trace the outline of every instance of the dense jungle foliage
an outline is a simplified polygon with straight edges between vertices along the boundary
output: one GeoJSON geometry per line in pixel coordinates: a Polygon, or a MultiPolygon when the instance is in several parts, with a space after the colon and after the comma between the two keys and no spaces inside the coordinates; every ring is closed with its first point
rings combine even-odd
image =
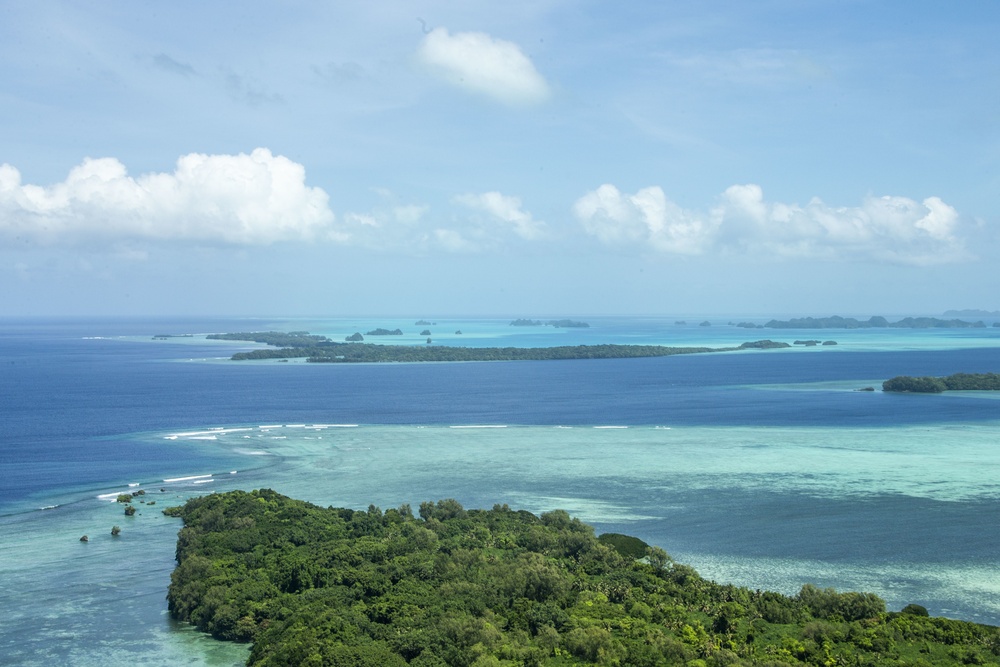
{"type": "Polygon", "coordinates": [[[371,505],[367,511],[319,507],[266,490],[222,493],[194,499],[166,513],[183,518],[168,597],[170,614],[222,639],[253,643],[249,666],[436,666],[602,665],[710,667],[728,665],[863,665],[998,665],[1000,629],[929,616],[924,608],[912,604],[900,613],[886,613],[884,602],[874,594],[837,592],[808,585],[793,597],[703,580],[691,567],[673,562],[665,551],[620,534],[596,539],[591,528],[558,509],[538,516],[499,505],[490,510],[467,510],[454,500],[421,503],[416,517],[408,505],[383,511],[371,505]]]}
{"type": "Polygon", "coordinates": [[[898,376],[883,382],[883,391],[892,392],[939,393],[949,390],[1000,390],[1000,374],[992,373],[975,374],[963,373],[959,373],[944,377],[924,376],[920,377],[906,376],[898,376]]]}

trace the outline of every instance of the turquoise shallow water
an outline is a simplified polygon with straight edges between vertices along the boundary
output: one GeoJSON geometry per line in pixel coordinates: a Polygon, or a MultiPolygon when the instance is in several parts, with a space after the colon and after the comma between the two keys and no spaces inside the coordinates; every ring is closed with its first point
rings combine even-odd
{"type": "MultiPolygon", "coordinates": [[[[471,508],[500,502],[537,512],[563,507],[599,529],[636,534],[714,579],[794,593],[804,582],[879,593],[896,609],[914,601],[941,615],[1000,624],[1000,536],[995,526],[1000,515],[1000,413],[993,393],[899,396],[853,390],[895,374],[1000,370],[995,331],[895,332],[875,341],[870,332],[763,332],[645,320],[608,322],[599,341],[721,345],[759,337],[840,339],[837,348],[610,362],[317,367],[304,364],[239,365],[218,361],[242,346],[194,338],[152,343],[150,334],[275,328],[320,330],[316,322],[116,323],[52,326],[40,340],[37,328],[20,337],[0,327],[0,357],[11,381],[0,387],[4,419],[0,427],[0,606],[6,613],[0,632],[0,664],[227,665],[242,663],[247,649],[214,642],[168,621],[165,600],[178,522],[160,515],[159,508],[211,490],[268,487],[324,505],[388,507],[453,496],[471,508]],[[149,491],[137,517],[126,518],[112,497],[132,483],[149,491]]],[[[486,341],[587,341],[600,329],[512,332],[505,322],[447,322],[486,341]]],[[[354,329],[327,322],[328,331],[354,329]]]]}
{"type": "MultiPolygon", "coordinates": [[[[941,350],[957,348],[995,347],[1000,345],[1000,327],[941,329],[795,329],[743,328],[732,325],[747,319],[691,316],[676,319],[654,318],[637,318],[575,317],[570,319],[587,322],[587,328],[540,326],[510,326],[514,318],[492,319],[471,319],[458,317],[413,319],[409,318],[295,318],[281,320],[251,319],[244,321],[242,330],[310,331],[340,342],[354,333],[364,333],[379,328],[403,331],[402,336],[368,336],[364,341],[372,343],[425,345],[428,337],[419,334],[429,329],[433,344],[478,347],[495,346],[538,347],[608,343],[708,347],[737,346],[743,342],[764,339],[788,341],[816,339],[821,341],[834,340],[842,351],[941,350]],[[428,325],[415,325],[416,321],[432,322],[428,325]]],[[[755,324],[764,324],[769,318],[750,319],[755,324]]],[[[551,318],[536,317],[531,319],[546,321],[551,318]]]]}
{"type": "Polygon", "coordinates": [[[520,427],[494,428],[391,426],[287,426],[191,434],[163,433],[132,437],[187,440],[243,458],[267,460],[271,465],[248,472],[216,471],[177,481],[139,480],[156,506],[140,505],[140,514],[128,519],[104,492],[57,509],[29,514],[4,526],[10,533],[0,550],[5,585],[0,604],[9,611],[7,628],[19,628],[17,646],[4,649],[19,664],[47,664],[60,659],[75,664],[237,664],[245,653],[178,630],[165,618],[163,599],[178,522],[161,516],[158,509],[203,491],[265,486],[321,505],[389,507],[456,496],[470,507],[502,502],[537,512],[561,507],[604,530],[626,532],[667,547],[674,557],[714,579],[793,593],[805,582],[877,592],[896,610],[912,601],[937,607],[936,612],[993,622],[1000,617],[1000,578],[996,567],[994,521],[1000,502],[1000,450],[995,446],[998,424],[983,425],[825,431],[821,429],[520,427]],[[960,555],[934,536],[957,531],[966,537],[960,555]],[[979,545],[969,544],[968,535],[979,525],[979,545]],[[115,523],[124,529],[117,539],[108,534],[115,523]],[[84,545],[76,540],[84,532],[92,538],[84,545]]]}

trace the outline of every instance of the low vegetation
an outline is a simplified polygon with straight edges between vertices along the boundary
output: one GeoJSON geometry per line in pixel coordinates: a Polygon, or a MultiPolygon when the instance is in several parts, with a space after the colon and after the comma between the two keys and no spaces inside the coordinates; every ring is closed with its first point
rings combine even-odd
{"type": "Polygon", "coordinates": [[[923,376],[919,377],[907,376],[898,376],[883,382],[883,391],[890,392],[938,393],[950,390],[978,391],[983,390],[1000,390],[1000,374],[992,373],[976,374],[959,373],[944,377],[923,376]]]}
{"type": "MultiPolygon", "coordinates": [[[[504,347],[462,347],[446,346],[424,347],[409,345],[388,345],[335,342],[323,336],[312,335],[305,332],[244,332],[224,334],[213,334],[208,338],[266,343],[272,347],[233,354],[231,360],[258,360],[304,358],[309,362],[322,363],[438,362],[459,361],[493,361],[591,359],[656,357],[685,354],[757,349],[790,348],[788,343],[765,340],[746,342],[737,347],[716,348],[706,347],[671,347],[656,345],[631,345],[609,344],[546,347],[534,348],[504,347]]],[[[360,333],[348,337],[348,341],[364,341],[360,333]]],[[[395,335],[395,331],[389,333],[380,335],[395,335]]]]}
{"type": "Polygon", "coordinates": [[[673,562],[665,551],[624,535],[596,536],[591,528],[558,509],[538,516],[497,504],[490,510],[467,510],[454,500],[421,503],[416,517],[408,505],[384,511],[372,505],[365,511],[319,507],[266,490],[207,495],[165,512],[183,519],[168,596],[170,614],[220,639],[253,643],[248,665],[473,667],[599,665],[711,667],[749,665],[886,666],[997,665],[1000,652],[1000,629],[929,616],[925,608],[912,604],[899,613],[887,612],[883,600],[870,593],[841,593],[808,585],[794,596],[713,583],[690,567],[673,562]]]}

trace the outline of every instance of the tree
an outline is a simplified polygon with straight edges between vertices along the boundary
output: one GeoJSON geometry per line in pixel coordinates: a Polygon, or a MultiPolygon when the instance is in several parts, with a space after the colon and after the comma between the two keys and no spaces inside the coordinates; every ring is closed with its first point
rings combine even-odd
{"type": "Polygon", "coordinates": [[[666,568],[668,564],[672,562],[671,558],[664,549],[656,546],[649,547],[649,549],[647,557],[649,562],[656,570],[660,571],[666,568]]]}

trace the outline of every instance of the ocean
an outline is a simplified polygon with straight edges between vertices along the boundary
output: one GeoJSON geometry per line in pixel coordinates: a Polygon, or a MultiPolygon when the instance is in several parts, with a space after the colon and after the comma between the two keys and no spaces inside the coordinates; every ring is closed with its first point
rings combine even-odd
{"type": "Polygon", "coordinates": [[[725,319],[685,318],[587,318],[590,328],[510,327],[509,321],[450,317],[417,326],[411,318],[181,320],[0,320],[0,609],[0,664],[147,665],[242,665],[247,649],[211,640],[169,620],[165,599],[179,523],[159,511],[196,493],[268,487],[322,505],[392,507],[451,497],[472,508],[502,503],[536,512],[564,508],[599,530],[635,534],[715,580],[793,594],[805,583],[878,593],[892,610],[917,602],[938,615],[1000,625],[1000,395],[983,391],[910,396],[859,390],[895,376],[1000,371],[1000,329],[779,330],[738,328],[725,319]],[[259,345],[205,340],[204,333],[304,329],[338,339],[378,327],[405,331],[387,342],[424,345],[430,328],[434,345],[535,346],[605,343],[728,346],[762,338],[835,340],[838,345],[619,360],[345,365],[228,361],[230,354],[259,345]],[[125,517],[116,494],[143,488],[137,516],[125,517]]]}

